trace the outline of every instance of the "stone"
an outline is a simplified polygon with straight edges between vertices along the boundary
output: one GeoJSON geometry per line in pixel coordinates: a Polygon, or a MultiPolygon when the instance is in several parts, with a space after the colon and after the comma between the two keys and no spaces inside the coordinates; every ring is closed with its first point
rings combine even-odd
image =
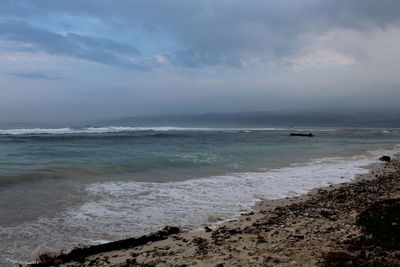
{"type": "Polygon", "coordinates": [[[391,157],[386,155],[383,156],[379,158],[380,161],[389,162],[391,161],[391,157]]]}

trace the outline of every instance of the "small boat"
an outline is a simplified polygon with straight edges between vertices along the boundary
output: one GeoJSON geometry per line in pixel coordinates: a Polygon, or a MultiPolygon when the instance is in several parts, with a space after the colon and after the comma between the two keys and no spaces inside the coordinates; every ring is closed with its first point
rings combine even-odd
{"type": "Polygon", "coordinates": [[[298,136],[309,137],[313,137],[313,134],[311,133],[306,134],[302,133],[290,133],[290,136],[298,136]]]}

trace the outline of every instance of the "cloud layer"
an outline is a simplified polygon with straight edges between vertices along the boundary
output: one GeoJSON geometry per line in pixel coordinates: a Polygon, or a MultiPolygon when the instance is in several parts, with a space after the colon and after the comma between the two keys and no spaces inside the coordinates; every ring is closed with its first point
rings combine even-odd
{"type": "MultiPolygon", "coordinates": [[[[3,15],[12,16],[18,19],[28,18],[37,19],[43,16],[58,17],[69,16],[71,21],[75,17],[97,20],[98,24],[97,34],[102,34],[100,28],[105,25],[128,35],[139,33],[168,36],[176,46],[169,51],[163,51],[173,63],[192,67],[212,65],[226,65],[241,66],[246,63],[272,60],[304,52],[314,37],[331,29],[342,28],[365,31],[397,25],[400,21],[398,13],[400,2],[395,0],[376,1],[372,0],[352,0],[344,2],[329,0],[282,1],[274,0],[257,0],[249,2],[234,0],[220,2],[207,0],[199,2],[178,0],[170,1],[141,0],[135,1],[122,0],[117,3],[104,0],[93,1],[89,0],[79,1],[42,0],[32,1],[8,0],[2,10],[3,15]]],[[[40,49],[52,53],[62,53],[95,61],[101,63],[129,67],[134,65],[121,56],[132,57],[139,55],[138,49],[131,43],[122,43],[105,37],[97,38],[70,33],[64,36],[20,22],[7,21],[2,23],[0,32],[6,33],[9,39],[33,43],[40,49]]]]}
{"type": "MultiPolygon", "coordinates": [[[[130,1],[86,0],[0,0],[0,53],[2,80],[3,111],[18,110],[19,103],[15,92],[33,86],[38,94],[47,94],[49,110],[57,99],[63,98],[64,108],[58,114],[63,114],[73,105],[78,105],[77,114],[70,114],[71,119],[83,113],[87,118],[175,112],[238,111],[255,110],[318,108],[355,110],[367,109],[396,109],[392,99],[400,98],[400,81],[395,70],[399,68],[400,51],[395,44],[400,41],[400,0],[350,0],[346,1],[326,0],[260,0],[196,1],[174,0],[165,1],[145,0],[130,1]],[[109,106],[108,110],[100,110],[97,106],[109,106]]],[[[30,106],[34,109],[37,98],[33,94],[30,106]]],[[[21,111],[15,118],[23,116],[21,111]]],[[[43,102],[41,108],[48,107],[43,102]]]]}
{"type": "Polygon", "coordinates": [[[126,58],[137,56],[140,52],[132,46],[116,42],[112,40],[101,38],[95,38],[83,35],[72,33],[62,34],[54,33],[50,31],[29,25],[28,23],[8,20],[0,23],[0,38],[14,42],[14,45],[9,49],[24,51],[42,51],[51,54],[68,56],[93,61],[99,63],[131,68],[143,68],[131,62],[126,58]]]}

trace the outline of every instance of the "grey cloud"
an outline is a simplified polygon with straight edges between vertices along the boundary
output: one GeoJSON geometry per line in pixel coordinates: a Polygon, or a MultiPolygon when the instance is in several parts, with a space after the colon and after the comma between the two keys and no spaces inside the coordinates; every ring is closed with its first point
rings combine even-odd
{"type": "Polygon", "coordinates": [[[329,0],[309,0],[297,1],[263,0],[244,1],[240,0],[218,1],[209,0],[197,1],[173,0],[169,1],[141,0],[136,1],[122,0],[117,3],[106,0],[72,0],[68,1],[56,0],[39,0],[32,2],[18,0],[9,0],[4,11],[15,15],[28,14],[32,16],[44,15],[48,13],[55,14],[68,14],[74,16],[85,16],[99,19],[104,23],[111,25],[123,25],[127,28],[135,29],[139,28],[154,34],[165,33],[178,43],[181,48],[170,52],[170,60],[176,64],[194,67],[210,65],[222,65],[241,66],[244,61],[254,58],[261,58],[267,61],[302,53],[307,47],[308,43],[307,36],[317,35],[336,27],[346,28],[361,31],[367,31],[372,28],[383,27],[399,23],[400,0],[349,0],[345,1],[329,0]],[[19,12],[14,6],[20,5],[19,12]]]}
{"type": "MultiPolygon", "coordinates": [[[[400,39],[400,0],[249,0],[199,1],[177,0],[114,0],[0,0],[0,39],[31,44],[14,48],[84,59],[103,64],[127,67],[127,69],[92,68],[79,62],[66,62],[66,68],[57,66],[64,63],[64,58],[31,59],[22,54],[12,60],[2,43],[1,56],[5,63],[3,67],[12,77],[3,76],[0,105],[4,119],[49,116],[53,118],[73,118],[178,112],[232,112],[248,110],[333,110],[337,109],[349,111],[370,109],[399,110],[398,100],[400,96],[398,71],[400,50],[396,45],[400,39]],[[137,63],[158,55],[168,57],[173,65],[205,69],[175,68],[163,60],[159,61],[165,69],[157,68],[145,73],[132,72],[129,68],[142,67],[126,58],[134,58],[137,63]],[[75,80],[73,85],[60,82],[55,85],[44,80],[55,78],[42,73],[20,72],[38,62],[49,65],[42,69],[51,69],[54,75],[67,75],[75,80]],[[328,67],[316,68],[306,62],[321,58],[318,49],[327,52],[327,57],[336,55],[355,60],[353,65],[338,65],[327,63],[328,67]],[[274,69],[257,66],[247,70],[229,67],[240,67],[255,59],[265,64],[283,63],[292,64],[296,59],[302,63],[306,61],[304,70],[291,70],[287,67],[274,69]],[[33,26],[44,24],[48,27],[77,32],[92,31],[105,38],[96,38],[75,33],[59,34],[33,26]],[[115,29],[114,38],[127,35],[125,39],[138,39],[138,47],[144,46],[142,55],[131,44],[118,42],[107,34],[115,29]],[[228,66],[228,68],[206,69],[210,66],[228,66]],[[153,39],[161,42],[149,44],[153,39]],[[166,45],[162,43],[164,36],[167,40],[166,45]],[[34,84],[29,79],[38,79],[34,84]],[[20,93],[25,90],[23,99],[20,93]]],[[[155,66],[155,62],[146,62],[141,65],[155,66]]]]}
{"type": "Polygon", "coordinates": [[[49,76],[49,75],[39,72],[2,72],[2,74],[13,76],[26,79],[33,79],[52,80],[64,80],[64,78],[58,77],[49,76]]]}
{"type": "Polygon", "coordinates": [[[30,46],[18,46],[11,48],[17,50],[43,51],[55,55],[63,55],[104,64],[144,70],[146,67],[129,61],[128,57],[137,57],[140,53],[136,48],[107,39],[97,38],[70,33],[64,35],[55,33],[36,27],[31,26],[27,23],[19,21],[8,21],[0,22],[0,38],[16,42],[26,43],[30,46]]]}

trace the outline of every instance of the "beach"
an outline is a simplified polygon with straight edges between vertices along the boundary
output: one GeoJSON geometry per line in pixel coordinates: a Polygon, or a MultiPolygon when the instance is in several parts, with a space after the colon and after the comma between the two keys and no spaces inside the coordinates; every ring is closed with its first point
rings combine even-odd
{"type": "Polygon", "coordinates": [[[298,197],[262,201],[256,204],[253,211],[242,215],[235,219],[216,226],[199,231],[183,231],[161,238],[162,240],[138,246],[130,245],[124,248],[81,257],[69,262],[62,262],[62,257],[50,258],[48,262],[31,266],[51,266],[48,263],[59,266],[199,266],[347,266],[364,266],[370,264],[387,264],[382,266],[399,266],[399,250],[380,245],[375,236],[365,232],[358,222],[361,213],[377,203],[390,200],[396,202],[400,195],[400,162],[398,156],[389,163],[377,162],[369,166],[369,173],[357,176],[354,181],[312,190],[309,194],[298,197]]]}

